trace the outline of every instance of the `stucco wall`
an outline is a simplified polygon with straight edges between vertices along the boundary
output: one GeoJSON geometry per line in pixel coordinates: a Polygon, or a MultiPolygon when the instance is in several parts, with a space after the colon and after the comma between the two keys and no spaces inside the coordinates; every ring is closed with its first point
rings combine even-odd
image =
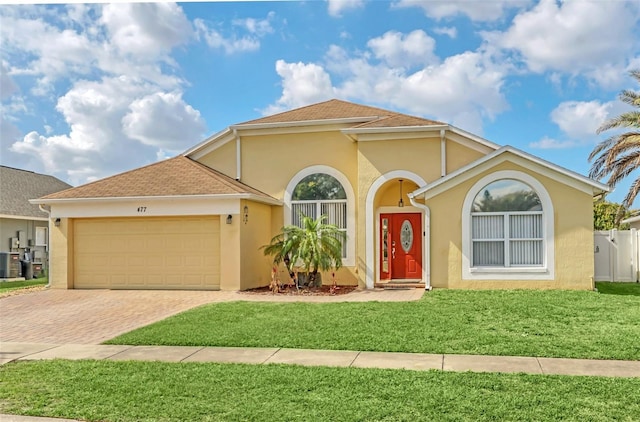
{"type": "Polygon", "coordinates": [[[48,221],[10,218],[0,218],[0,251],[7,252],[20,252],[20,259],[24,259],[24,254],[27,249],[32,252],[31,258],[34,260],[34,251],[38,251],[40,256],[42,257],[41,261],[46,267],[47,261],[47,248],[44,246],[38,246],[35,244],[36,238],[36,227],[48,228],[48,221]],[[20,244],[20,249],[10,249],[11,244],[10,239],[18,237],[18,231],[24,232],[26,240],[25,244],[20,244]]]}
{"type": "Polygon", "coordinates": [[[50,256],[49,283],[51,288],[62,289],[73,289],[73,219],[62,218],[59,227],[52,225],[50,235],[50,256]]]}
{"type": "Polygon", "coordinates": [[[244,290],[269,285],[271,273],[271,258],[263,254],[262,246],[268,244],[272,236],[270,224],[271,220],[271,212],[272,206],[267,205],[250,201],[241,201],[241,213],[238,217],[238,222],[240,226],[241,244],[240,254],[241,276],[239,289],[244,290]],[[246,224],[242,221],[244,216],[242,214],[244,206],[247,206],[248,212],[248,218],[246,224]]]}
{"type": "Polygon", "coordinates": [[[283,199],[284,191],[288,183],[300,170],[315,165],[325,165],[335,168],[346,176],[355,190],[357,178],[357,167],[354,161],[358,144],[336,131],[331,132],[246,136],[242,136],[242,176],[241,181],[266,193],[278,199],[283,199]]]}
{"type": "Polygon", "coordinates": [[[199,159],[198,161],[212,168],[221,172],[229,177],[236,178],[236,166],[237,162],[236,157],[236,141],[230,141],[199,159]]]}
{"type": "Polygon", "coordinates": [[[592,209],[592,196],[567,186],[553,179],[507,161],[496,166],[428,200],[427,204],[431,210],[431,282],[434,287],[479,289],[509,288],[566,289],[591,289],[594,259],[593,252],[592,209]],[[489,173],[501,170],[517,170],[532,176],[544,186],[550,197],[554,207],[555,269],[555,280],[462,280],[462,206],[467,193],[474,183],[489,173]]]}

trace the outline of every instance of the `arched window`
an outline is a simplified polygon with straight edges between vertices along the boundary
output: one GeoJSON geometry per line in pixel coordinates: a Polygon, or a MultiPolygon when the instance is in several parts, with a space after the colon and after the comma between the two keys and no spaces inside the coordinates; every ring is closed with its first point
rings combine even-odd
{"type": "Polygon", "coordinates": [[[463,208],[463,279],[497,279],[513,277],[516,272],[519,279],[552,279],[554,271],[553,252],[554,248],[553,233],[553,208],[550,198],[543,185],[530,175],[516,171],[500,171],[484,177],[473,186],[468,193],[463,208]]]}
{"type": "Polygon", "coordinates": [[[538,195],[531,187],[524,183],[513,179],[504,179],[493,182],[481,189],[473,200],[471,216],[472,265],[474,267],[490,267],[543,266],[544,235],[542,222],[543,216],[542,206],[538,195]]]}
{"type": "Polygon", "coordinates": [[[342,231],[346,232],[346,240],[343,244],[343,266],[355,266],[355,240],[356,236],[355,227],[355,195],[349,179],[340,171],[332,167],[324,165],[314,165],[301,170],[291,178],[284,192],[284,224],[300,225],[300,212],[314,219],[321,215],[328,216],[327,223],[336,225],[342,231]]]}

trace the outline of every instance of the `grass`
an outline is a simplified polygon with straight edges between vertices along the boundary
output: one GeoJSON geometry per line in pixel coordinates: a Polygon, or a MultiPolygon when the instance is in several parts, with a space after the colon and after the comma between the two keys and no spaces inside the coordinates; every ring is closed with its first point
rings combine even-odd
{"type": "Polygon", "coordinates": [[[46,277],[42,277],[44,278],[40,278],[28,281],[18,281],[4,282],[0,282],[0,293],[26,288],[34,286],[46,285],[48,281],[46,277]]]}
{"type": "Polygon", "coordinates": [[[640,296],[608,294],[584,291],[475,291],[435,290],[416,302],[390,303],[375,302],[361,303],[277,303],[235,302],[206,305],[125,334],[106,342],[110,344],[275,347],[348,350],[527,356],[640,360],[640,296]]]}
{"type": "Polygon", "coordinates": [[[490,374],[317,367],[181,363],[85,361],[58,361],[15,362],[0,368],[0,412],[36,416],[60,417],[96,421],[193,421],[280,420],[347,421],[377,420],[396,421],[517,421],[525,420],[548,421],[627,421],[638,420],[640,405],[635,392],[640,391],[640,379],[552,376],[513,374],[490,374]]]}
{"type": "Polygon", "coordinates": [[[623,283],[597,282],[596,285],[597,290],[602,294],[625,295],[640,296],[640,283],[623,283]]]}

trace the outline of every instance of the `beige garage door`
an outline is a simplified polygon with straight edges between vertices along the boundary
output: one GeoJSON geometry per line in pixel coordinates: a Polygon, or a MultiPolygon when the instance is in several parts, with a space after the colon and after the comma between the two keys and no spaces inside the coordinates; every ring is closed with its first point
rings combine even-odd
{"type": "Polygon", "coordinates": [[[219,217],[215,216],[202,217],[148,218],[121,218],[77,219],[74,223],[74,288],[145,289],[187,289],[212,290],[219,289],[220,281],[219,236],[219,217]]]}

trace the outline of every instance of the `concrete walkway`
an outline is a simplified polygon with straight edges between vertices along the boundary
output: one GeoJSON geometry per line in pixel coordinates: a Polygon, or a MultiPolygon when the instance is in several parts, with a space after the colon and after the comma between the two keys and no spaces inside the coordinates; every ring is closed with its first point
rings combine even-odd
{"type": "Polygon", "coordinates": [[[268,364],[294,364],[308,366],[320,366],[425,370],[519,373],[553,375],[571,375],[617,377],[640,377],[640,361],[600,360],[499,356],[407,353],[399,353],[271,348],[203,347],[171,346],[130,346],[122,345],[54,344],[1,342],[0,347],[0,363],[5,364],[13,361],[59,359],[91,359],[120,361],[127,360],[177,362],[202,362],[268,364]]]}

